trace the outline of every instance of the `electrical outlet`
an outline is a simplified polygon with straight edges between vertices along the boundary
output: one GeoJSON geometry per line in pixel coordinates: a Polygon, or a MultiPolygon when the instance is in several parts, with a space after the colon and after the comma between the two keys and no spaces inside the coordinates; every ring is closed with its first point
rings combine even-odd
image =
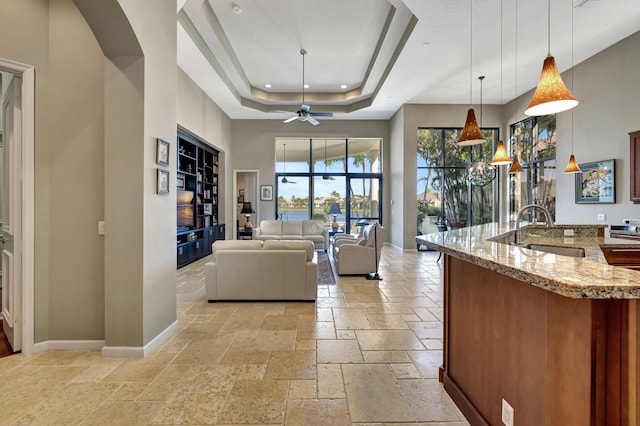
{"type": "Polygon", "coordinates": [[[600,221],[605,221],[606,219],[606,215],[602,213],[597,215],[597,220],[600,221]]]}
{"type": "Polygon", "coordinates": [[[574,236],[574,230],[572,229],[564,229],[563,234],[566,237],[570,237],[574,236]]]}
{"type": "Polygon", "coordinates": [[[514,411],[513,407],[510,406],[505,399],[502,399],[502,421],[505,426],[513,426],[514,424],[514,411]]]}
{"type": "Polygon", "coordinates": [[[98,224],[98,235],[103,235],[105,234],[105,230],[104,228],[105,222],[103,221],[99,221],[98,224]]]}

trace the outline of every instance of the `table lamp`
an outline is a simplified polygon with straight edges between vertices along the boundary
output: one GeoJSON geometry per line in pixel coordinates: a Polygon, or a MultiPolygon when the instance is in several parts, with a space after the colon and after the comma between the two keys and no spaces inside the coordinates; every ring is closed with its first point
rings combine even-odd
{"type": "Polygon", "coordinates": [[[244,202],[243,205],[242,209],[240,213],[245,214],[246,220],[245,224],[244,225],[245,230],[249,230],[252,229],[252,225],[250,221],[250,215],[255,212],[255,211],[252,206],[252,202],[244,202]]]}
{"type": "Polygon", "coordinates": [[[329,214],[333,215],[332,229],[335,233],[338,229],[337,218],[337,215],[342,214],[339,203],[331,203],[328,213],[329,214]]]}

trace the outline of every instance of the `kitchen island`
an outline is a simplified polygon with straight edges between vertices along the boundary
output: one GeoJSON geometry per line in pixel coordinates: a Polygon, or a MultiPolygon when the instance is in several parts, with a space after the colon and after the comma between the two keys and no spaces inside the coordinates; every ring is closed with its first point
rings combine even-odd
{"type": "Polygon", "coordinates": [[[521,246],[513,246],[513,225],[487,224],[417,237],[416,242],[444,253],[444,352],[440,378],[449,394],[472,424],[502,425],[502,399],[513,406],[515,425],[640,425],[640,370],[637,365],[640,352],[638,299],[640,295],[640,272],[607,264],[603,249],[628,250],[632,252],[640,248],[639,242],[604,237],[603,225],[565,225],[548,228],[537,226],[524,227],[521,246]],[[562,256],[521,247],[530,243],[579,248],[583,248],[585,257],[562,256]]]}

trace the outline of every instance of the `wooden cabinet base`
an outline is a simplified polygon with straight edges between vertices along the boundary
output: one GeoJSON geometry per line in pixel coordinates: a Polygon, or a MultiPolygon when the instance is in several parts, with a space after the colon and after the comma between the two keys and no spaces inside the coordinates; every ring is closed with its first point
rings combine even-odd
{"type": "Polygon", "coordinates": [[[640,419],[636,408],[640,407],[639,370],[636,365],[640,352],[638,300],[608,300],[570,299],[450,256],[446,256],[444,280],[445,324],[443,371],[442,378],[446,390],[472,424],[501,424],[501,403],[503,398],[514,408],[516,424],[521,425],[635,425],[640,419]]]}

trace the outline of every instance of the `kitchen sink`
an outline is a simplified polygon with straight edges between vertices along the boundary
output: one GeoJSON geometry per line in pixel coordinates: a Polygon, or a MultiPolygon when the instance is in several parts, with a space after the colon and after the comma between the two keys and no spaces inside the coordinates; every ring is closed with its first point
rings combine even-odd
{"type": "Polygon", "coordinates": [[[585,257],[585,252],[584,248],[546,245],[530,243],[523,246],[525,248],[540,251],[563,256],[578,257],[585,257]]]}

